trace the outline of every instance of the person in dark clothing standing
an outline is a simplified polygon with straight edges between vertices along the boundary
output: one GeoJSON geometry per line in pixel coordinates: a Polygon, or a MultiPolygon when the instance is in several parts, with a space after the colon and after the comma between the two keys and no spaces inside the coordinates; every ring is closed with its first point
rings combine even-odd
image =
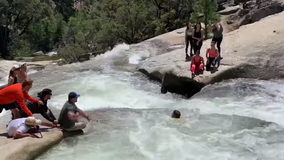
{"type": "Polygon", "coordinates": [[[219,21],[215,20],[214,21],[212,28],[213,36],[212,41],[216,42],[218,51],[219,51],[220,57],[222,60],[221,51],[221,43],[223,39],[223,28],[221,24],[217,22],[219,21]]]}
{"type": "MultiPolygon", "coordinates": [[[[54,124],[58,124],[58,122],[52,112],[47,106],[47,102],[50,98],[51,99],[52,94],[52,90],[50,89],[43,89],[42,91],[38,93],[37,99],[42,101],[44,105],[38,105],[37,103],[29,101],[26,102],[26,104],[28,108],[33,114],[35,113],[39,113],[46,119],[54,124]]],[[[24,112],[21,110],[20,109],[20,114],[21,118],[26,117],[28,117],[28,115],[24,112]]]]}
{"type": "Polygon", "coordinates": [[[189,21],[185,31],[185,40],[186,46],[185,50],[186,54],[186,58],[185,58],[187,62],[189,59],[190,56],[191,56],[192,58],[193,54],[193,51],[194,45],[193,41],[192,36],[194,29],[191,24],[189,21]],[[190,55],[189,57],[188,52],[188,48],[190,44],[190,55]]]}
{"type": "Polygon", "coordinates": [[[194,41],[194,53],[196,53],[196,51],[201,50],[201,49],[203,42],[204,36],[204,32],[202,28],[201,27],[201,23],[197,23],[194,28],[193,36],[192,37],[194,41]]]}

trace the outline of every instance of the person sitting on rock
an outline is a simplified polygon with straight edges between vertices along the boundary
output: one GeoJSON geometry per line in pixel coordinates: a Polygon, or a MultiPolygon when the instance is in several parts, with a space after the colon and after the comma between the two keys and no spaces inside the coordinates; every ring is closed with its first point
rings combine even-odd
{"type": "Polygon", "coordinates": [[[35,99],[29,96],[28,92],[32,87],[33,82],[31,79],[27,78],[23,83],[19,83],[6,87],[1,90],[0,91],[0,114],[4,108],[6,110],[11,110],[13,114],[13,118],[20,118],[20,116],[19,111],[17,106],[19,105],[19,106],[28,116],[32,116],[32,114],[25,104],[25,99],[27,99],[31,101],[40,104],[38,105],[43,105],[43,102],[37,99],[35,99]]]}
{"type": "MultiPolygon", "coordinates": [[[[58,124],[58,122],[55,117],[51,110],[47,107],[47,102],[50,98],[51,99],[52,94],[52,90],[50,89],[44,89],[40,92],[39,92],[36,99],[40,100],[42,101],[44,105],[38,105],[38,103],[27,100],[26,105],[28,108],[32,113],[32,114],[39,113],[46,119],[51,122],[55,124],[58,124]]],[[[20,111],[20,118],[27,117],[29,116],[24,112],[21,110],[20,111]]]]}
{"type": "Polygon", "coordinates": [[[25,118],[21,118],[15,119],[11,121],[10,122],[7,127],[7,132],[8,136],[12,136],[15,140],[16,139],[27,137],[31,137],[36,138],[37,136],[32,133],[36,133],[33,131],[32,130],[36,129],[37,131],[37,126],[40,125],[51,127],[57,127],[52,123],[48,122],[44,122],[40,120],[35,118],[36,117],[29,117],[25,118]]]}
{"type": "Polygon", "coordinates": [[[180,111],[176,110],[175,109],[172,113],[171,117],[177,119],[181,118],[181,114],[180,111]]]}
{"type": "Polygon", "coordinates": [[[217,60],[219,56],[219,52],[217,48],[216,50],[215,43],[217,42],[213,41],[211,43],[211,47],[207,49],[206,54],[207,61],[206,66],[206,71],[211,71],[211,68],[214,67],[215,67],[216,63],[217,60]]]}
{"type": "Polygon", "coordinates": [[[8,86],[18,83],[18,75],[20,71],[20,66],[16,65],[14,65],[11,69],[9,73],[8,82],[8,86]]]}
{"type": "Polygon", "coordinates": [[[68,101],[66,102],[61,110],[58,120],[58,122],[63,130],[68,131],[75,131],[84,129],[86,127],[86,123],[82,122],[79,122],[80,115],[81,116],[82,116],[88,120],[89,121],[90,121],[90,117],[85,114],[82,110],[77,107],[75,103],[77,102],[78,97],[80,97],[81,96],[74,92],[70,92],[68,96],[68,101]]]}
{"type": "Polygon", "coordinates": [[[20,71],[18,77],[18,82],[21,83],[26,79],[28,78],[27,73],[27,67],[26,63],[22,64],[20,67],[20,71]]]}
{"type": "Polygon", "coordinates": [[[203,74],[204,68],[204,61],[203,57],[200,56],[200,52],[201,51],[197,50],[191,61],[191,67],[192,75],[192,79],[195,75],[202,74],[203,74]]]}

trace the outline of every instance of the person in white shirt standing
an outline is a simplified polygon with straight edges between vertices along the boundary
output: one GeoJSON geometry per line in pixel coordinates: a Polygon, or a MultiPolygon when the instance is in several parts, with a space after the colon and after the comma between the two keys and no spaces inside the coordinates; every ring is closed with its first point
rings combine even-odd
{"type": "Polygon", "coordinates": [[[10,122],[7,127],[7,131],[8,135],[14,137],[12,138],[17,139],[27,137],[37,137],[33,134],[28,133],[30,129],[38,128],[36,127],[39,125],[41,125],[51,127],[56,127],[53,123],[49,122],[44,122],[40,120],[35,118],[36,117],[29,117],[25,118],[21,118],[15,119],[10,122]]]}

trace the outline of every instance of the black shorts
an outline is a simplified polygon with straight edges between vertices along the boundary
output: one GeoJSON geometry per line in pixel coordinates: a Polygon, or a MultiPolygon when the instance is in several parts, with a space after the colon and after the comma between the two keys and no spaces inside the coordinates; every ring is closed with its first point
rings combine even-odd
{"type": "Polygon", "coordinates": [[[0,113],[1,113],[3,109],[8,110],[14,109],[19,107],[17,106],[19,106],[17,102],[12,102],[14,103],[6,104],[0,104],[0,113]]]}

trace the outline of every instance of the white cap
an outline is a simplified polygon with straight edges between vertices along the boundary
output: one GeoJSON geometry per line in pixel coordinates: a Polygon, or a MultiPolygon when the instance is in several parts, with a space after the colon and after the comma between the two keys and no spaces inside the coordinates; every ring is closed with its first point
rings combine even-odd
{"type": "Polygon", "coordinates": [[[20,68],[20,66],[18,65],[12,65],[14,66],[10,69],[13,71],[20,68]]]}
{"type": "Polygon", "coordinates": [[[34,117],[27,117],[25,121],[26,125],[34,126],[39,125],[41,124],[41,120],[37,119],[34,117]]]}

